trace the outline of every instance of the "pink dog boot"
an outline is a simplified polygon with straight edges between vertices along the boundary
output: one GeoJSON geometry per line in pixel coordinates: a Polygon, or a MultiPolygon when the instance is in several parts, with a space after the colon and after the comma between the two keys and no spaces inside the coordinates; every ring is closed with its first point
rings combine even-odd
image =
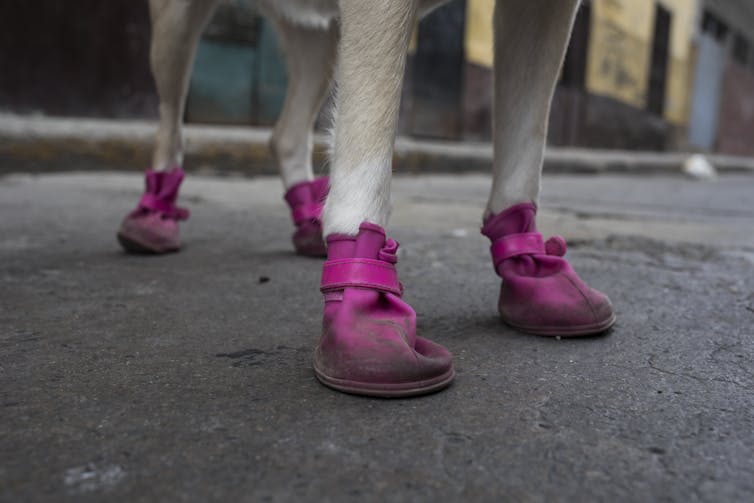
{"type": "Polygon", "coordinates": [[[156,171],[149,169],[145,173],[146,189],[136,208],[124,220],[117,235],[118,241],[126,251],[136,253],[165,253],[179,250],[181,245],[179,234],[178,221],[187,219],[189,215],[188,209],[178,208],[175,204],[180,186],[185,174],[181,168],[177,167],[169,171],[156,171]]]}
{"type": "Polygon", "coordinates": [[[292,237],[293,243],[297,253],[308,256],[323,257],[327,255],[326,247],[322,235],[321,214],[329,188],[329,181],[327,177],[321,177],[310,181],[301,182],[289,188],[284,197],[290,208],[293,221],[297,228],[292,237]]]}
{"type": "Polygon", "coordinates": [[[595,334],[605,331],[615,323],[615,317],[611,304],[606,295],[587,286],[563,257],[566,251],[566,241],[558,235],[545,242],[535,226],[536,205],[529,203],[522,203],[513,206],[496,215],[487,218],[481,232],[492,241],[491,251],[495,269],[502,281],[499,303],[499,312],[504,322],[516,329],[533,334],[551,336],[575,336],[595,334]]]}
{"type": "Polygon", "coordinates": [[[448,385],[454,377],[451,353],[442,346],[416,335],[416,316],[414,310],[401,299],[402,288],[398,280],[395,266],[398,243],[391,239],[386,239],[385,232],[380,226],[366,222],[361,225],[358,236],[328,235],[328,258],[323,267],[321,287],[325,300],[322,335],[314,355],[314,368],[317,378],[325,385],[343,392],[384,397],[393,397],[417,395],[436,391],[448,385]]]}

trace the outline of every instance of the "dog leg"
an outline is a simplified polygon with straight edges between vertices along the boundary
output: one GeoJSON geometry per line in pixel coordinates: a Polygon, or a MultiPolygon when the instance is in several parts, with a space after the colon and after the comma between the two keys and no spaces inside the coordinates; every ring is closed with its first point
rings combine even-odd
{"type": "Polygon", "coordinates": [[[273,132],[270,142],[270,147],[279,169],[284,185],[287,189],[300,182],[313,179],[312,160],[312,130],[321,107],[330,87],[335,60],[338,35],[336,23],[332,22],[328,29],[321,29],[301,26],[282,19],[276,19],[276,26],[285,50],[288,70],[288,84],[284,106],[273,132]]]}
{"type": "Polygon", "coordinates": [[[321,177],[313,180],[312,159],[313,136],[312,131],[316,118],[329,89],[336,53],[338,32],[334,22],[325,28],[303,26],[274,15],[274,10],[270,8],[286,53],[289,78],[284,106],[270,140],[270,147],[279,169],[286,191],[284,198],[289,205],[293,222],[296,227],[292,239],[294,247],[299,254],[311,256],[326,256],[326,247],[322,237],[321,214],[329,183],[327,177],[321,177]]]}
{"type": "Polygon", "coordinates": [[[494,67],[494,178],[486,214],[495,213],[516,203],[525,202],[536,203],[539,195],[541,173],[551,101],[579,0],[497,0],[494,16],[495,44],[494,67]]]}
{"type": "Polygon", "coordinates": [[[383,228],[388,217],[392,154],[399,99],[409,37],[416,15],[416,2],[412,0],[342,0],[341,5],[341,38],[338,69],[332,183],[325,210],[328,260],[324,263],[320,288],[325,298],[322,334],[314,354],[314,373],[323,384],[344,392],[383,396],[406,396],[431,392],[447,386],[454,377],[451,354],[442,346],[416,335],[416,313],[402,298],[403,289],[398,280],[396,268],[398,243],[387,237],[383,228]]]}
{"type": "Polygon", "coordinates": [[[558,74],[566,48],[578,0],[498,0],[495,12],[495,43],[494,178],[482,233],[492,240],[491,252],[495,269],[503,279],[498,304],[499,313],[507,324],[521,331],[548,336],[578,336],[603,332],[613,325],[615,318],[610,301],[606,295],[591,288],[579,277],[565,258],[566,244],[562,237],[554,237],[545,242],[537,230],[535,221],[550,104],[558,74]]]}
{"type": "Polygon", "coordinates": [[[353,235],[358,234],[360,224],[365,221],[385,226],[389,213],[390,182],[395,130],[408,43],[416,16],[416,2],[412,0],[391,0],[380,2],[365,0],[341,1],[341,40],[336,78],[337,86],[330,194],[324,212],[324,234],[339,233],[353,235]]]}
{"type": "Polygon", "coordinates": [[[122,247],[129,252],[144,253],[165,253],[179,250],[181,245],[178,221],[188,219],[188,211],[175,205],[184,174],[181,167],[183,154],[181,126],[189,76],[200,34],[216,4],[217,0],[150,0],[149,5],[152,24],[152,38],[150,54],[150,62],[160,102],[159,109],[160,120],[156,140],[152,168],[145,172],[145,191],[135,209],[128,214],[122,222],[117,237],[122,247]]]}
{"type": "Polygon", "coordinates": [[[158,172],[181,166],[183,159],[183,145],[181,128],[190,74],[200,35],[219,0],[150,0],[149,5],[152,24],[152,38],[150,52],[150,64],[160,102],[159,109],[160,118],[153,158],[152,168],[158,172]]]}

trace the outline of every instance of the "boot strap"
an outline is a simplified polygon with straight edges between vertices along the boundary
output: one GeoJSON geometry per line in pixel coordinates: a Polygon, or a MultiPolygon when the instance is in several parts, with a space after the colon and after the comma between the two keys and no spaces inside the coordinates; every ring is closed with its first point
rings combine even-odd
{"type": "Polygon", "coordinates": [[[494,265],[496,270],[501,262],[510,258],[522,255],[539,254],[546,254],[545,247],[541,233],[526,233],[510,234],[497,239],[492,243],[491,252],[494,265]]]}
{"type": "Polygon", "coordinates": [[[160,212],[164,214],[169,218],[177,220],[186,220],[189,216],[189,212],[187,209],[175,206],[172,202],[160,198],[156,195],[148,193],[144,193],[138,204],[139,207],[148,210],[160,212]]]}
{"type": "Polygon", "coordinates": [[[298,225],[304,221],[318,221],[320,220],[323,207],[323,204],[319,203],[305,203],[291,208],[291,213],[294,224],[298,225]]]}
{"type": "Polygon", "coordinates": [[[329,190],[329,181],[328,177],[320,177],[310,181],[306,181],[300,182],[290,187],[284,195],[284,199],[290,208],[293,222],[297,226],[306,221],[314,221],[321,222],[321,215],[326,197],[329,190]]]}
{"type": "Polygon", "coordinates": [[[320,290],[324,293],[341,290],[347,287],[365,288],[394,294],[401,297],[402,287],[397,277],[397,272],[394,265],[380,260],[359,258],[328,260],[323,267],[320,290]]]}

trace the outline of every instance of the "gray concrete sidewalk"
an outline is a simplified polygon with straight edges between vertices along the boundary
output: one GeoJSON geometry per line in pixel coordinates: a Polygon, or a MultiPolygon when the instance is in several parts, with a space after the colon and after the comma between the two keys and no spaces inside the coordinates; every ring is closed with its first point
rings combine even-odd
{"type": "MultiPolygon", "coordinates": [[[[150,164],[156,122],[41,117],[0,114],[0,173],[17,172],[48,172],[72,166],[88,170],[117,169],[140,171],[150,164]]],[[[278,174],[268,151],[269,128],[188,125],[185,129],[187,169],[208,174],[236,172],[249,176],[278,174]]],[[[549,147],[546,154],[545,173],[596,173],[681,174],[683,164],[691,153],[677,152],[661,153],[549,147]]],[[[489,173],[493,149],[489,143],[443,142],[400,137],[396,142],[394,164],[396,171],[407,173],[489,173]]],[[[707,156],[717,170],[723,173],[740,172],[754,173],[754,158],[719,155],[707,156]]],[[[317,135],[315,155],[321,165],[324,158],[324,137],[317,135]]]]}
{"type": "Polygon", "coordinates": [[[708,184],[664,176],[546,176],[541,223],[545,234],[557,232],[569,239],[569,259],[587,282],[611,295],[619,320],[610,335],[579,340],[560,340],[523,335],[503,326],[495,312],[498,281],[489,263],[488,246],[477,230],[490,180],[481,175],[396,177],[391,231],[401,243],[399,269],[422,334],[447,346],[454,354],[458,378],[445,392],[412,400],[365,399],[333,392],[317,383],[310,368],[311,350],[318,335],[321,300],[317,285],[321,262],[294,256],[289,243],[290,225],[277,178],[188,177],[182,200],[194,213],[184,226],[185,250],[169,257],[128,256],[119,251],[114,236],[120,218],[137,200],[143,182],[137,173],[9,175],[0,180],[0,501],[751,501],[754,492],[754,176],[728,175],[708,184]]]}

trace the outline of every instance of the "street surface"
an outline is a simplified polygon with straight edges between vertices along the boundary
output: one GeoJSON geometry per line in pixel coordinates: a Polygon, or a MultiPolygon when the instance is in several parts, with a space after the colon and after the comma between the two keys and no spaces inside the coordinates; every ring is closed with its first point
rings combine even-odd
{"type": "Polygon", "coordinates": [[[291,226],[278,179],[188,176],[181,203],[193,212],[183,227],[185,250],[170,256],[130,256],[121,252],[114,237],[120,219],[136,202],[143,186],[140,174],[90,173],[85,174],[7,175],[0,184],[0,501],[753,501],[754,492],[754,175],[726,175],[711,183],[665,176],[546,176],[539,224],[544,235],[563,234],[569,242],[568,258],[588,284],[610,294],[619,320],[609,335],[578,340],[559,340],[520,334],[502,324],[495,313],[499,281],[490,264],[487,241],[477,232],[490,181],[484,175],[401,177],[395,179],[391,234],[401,243],[399,269],[407,299],[417,311],[419,332],[453,351],[458,378],[447,391],[416,399],[367,399],[334,392],[316,382],[309,362],[320,324],[319,261],[295,256],[289,242],[291,226]]]}

